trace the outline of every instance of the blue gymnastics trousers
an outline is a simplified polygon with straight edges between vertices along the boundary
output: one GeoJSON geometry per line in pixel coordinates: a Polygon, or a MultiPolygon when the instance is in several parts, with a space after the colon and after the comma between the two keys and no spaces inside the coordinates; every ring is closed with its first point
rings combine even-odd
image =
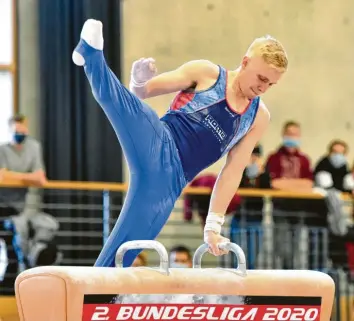
{"type": "MultiPolygon", "coordinates": [[[[117,136],[128,164],[130,173],[130,185],[120,215],[108,239],[95,263],[96,267],[115,267],[115,255],[119,246],[128,241],[134,240],[155,239],[158,235],[168,219],[174,207],[175,202],[186,185],[186,181],[177,149],[170,131],[165,123],[161,121],[156,113],[144,102],[124,87],[107,65],[102,50],[96,50],[81,39],[75,50],[83,56],[85,60],[84,70],[91,87],[93,95],[110,122],[117,136]]],[[[130,250],[125,254],[123,261],[123,267],[130,266],[142,249],[130,250]]],[[[98,127],[91,130],[100,130],[98,127]]]]}

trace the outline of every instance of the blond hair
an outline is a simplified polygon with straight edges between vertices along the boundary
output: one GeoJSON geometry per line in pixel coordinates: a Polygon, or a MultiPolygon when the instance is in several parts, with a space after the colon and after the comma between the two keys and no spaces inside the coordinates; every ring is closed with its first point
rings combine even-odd
{"type": "Polygon", "coordinates": [[[262,57],[267,64],[272,66],[281,72],[286,72],[288,65],[288,60],[287,55],[284,48],[281,43],[270,35],[267,35],[262,37],[255,39],[250,46],[247,51],[246,56],[250,57],[254,56],[258,56],[262,57]]]}

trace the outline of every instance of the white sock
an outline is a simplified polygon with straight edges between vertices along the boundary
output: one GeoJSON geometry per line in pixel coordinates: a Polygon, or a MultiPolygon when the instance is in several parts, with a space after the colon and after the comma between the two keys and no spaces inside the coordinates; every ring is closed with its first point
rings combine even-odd
{"type": "Polygon", "coordinates": [[[88,19],[84,24],[81,33],[81,38],[87,42],[90,46],[98,50],[103,50],[103,26],[101,21],[96,20],[92,19],[88,19]]]}
{"type": "MultiPolygon", "coordinates": [[[[84,24],[81,32],[80,37],[84,40],[92,47],[95,49],[99,50],[103,50],[103,45],[104,41],[103,36],[103,27],[102,22],[92,19],[88,19],[84,24]]],[[[72,55],[73,62],[77,65],[81,66],[85,64],[85,60],[83,56],[77,52],[75,50],[72,55]]]]}

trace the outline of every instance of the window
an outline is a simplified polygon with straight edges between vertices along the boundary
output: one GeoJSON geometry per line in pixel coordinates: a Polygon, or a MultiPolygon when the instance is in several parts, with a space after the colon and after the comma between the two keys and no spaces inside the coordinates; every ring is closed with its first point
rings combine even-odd
{"type": "Polygon", "coordinates": [[[0,37],[1,41],[0,54],[0,65],[11,65],[13,61],[13,21],[12,17],[13,15],[12,0],[0,0],[0,37]]]}
{"type": "Polygon", "coordinates": [[[0,47],[0,143],[8,140],[8,120],[17,110],[17,85],[16,87],[17,79],[17,72],[16,41],[17,37],[16,18],[16,11],[15,0],[0,0],[0,40],[1,38],[0,47]]]}
{"type": "Polygon", "coordinates": [[[13,77],[11,72],[4,71],[0,71],[0,102],[1,106],[0,123],[0,143],[8,141],[9,137],[9,131],[8,122],[9,118],[13,115],[14,111],[13,94],[13,77]]]}

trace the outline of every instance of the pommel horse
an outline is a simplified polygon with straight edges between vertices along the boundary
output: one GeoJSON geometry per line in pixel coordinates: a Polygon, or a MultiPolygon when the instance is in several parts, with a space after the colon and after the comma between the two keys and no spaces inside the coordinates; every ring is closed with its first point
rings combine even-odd
{"type": "Polygon", "coordinates": [[[237,256],[238,265],[237,269],[211,268],[201,268],[202,256],[209,250],[206,244],[201,245],[193,255],[193,268],[169,268],[168,252],[160,242],[150,241],[133,241],[125,243],[116,251],[116,268],[46,266],[29,269],[18,275],[15,284],[16,300],[21,321],[72,321],[157,320],[167,321],[182,320],[248,320],[329,321],[334,299],[334,283],[331,277],[322,272],[302,270],[247,270],[245,255],[241,248],[233,243],[225,243],[220,246],[233,252],[237,256]],[[156,268],[146,267],[136,267],[122,268],[123,255],[130,249],[152,249],[158,251],[160,258],[160,266],[156,268]]]}

